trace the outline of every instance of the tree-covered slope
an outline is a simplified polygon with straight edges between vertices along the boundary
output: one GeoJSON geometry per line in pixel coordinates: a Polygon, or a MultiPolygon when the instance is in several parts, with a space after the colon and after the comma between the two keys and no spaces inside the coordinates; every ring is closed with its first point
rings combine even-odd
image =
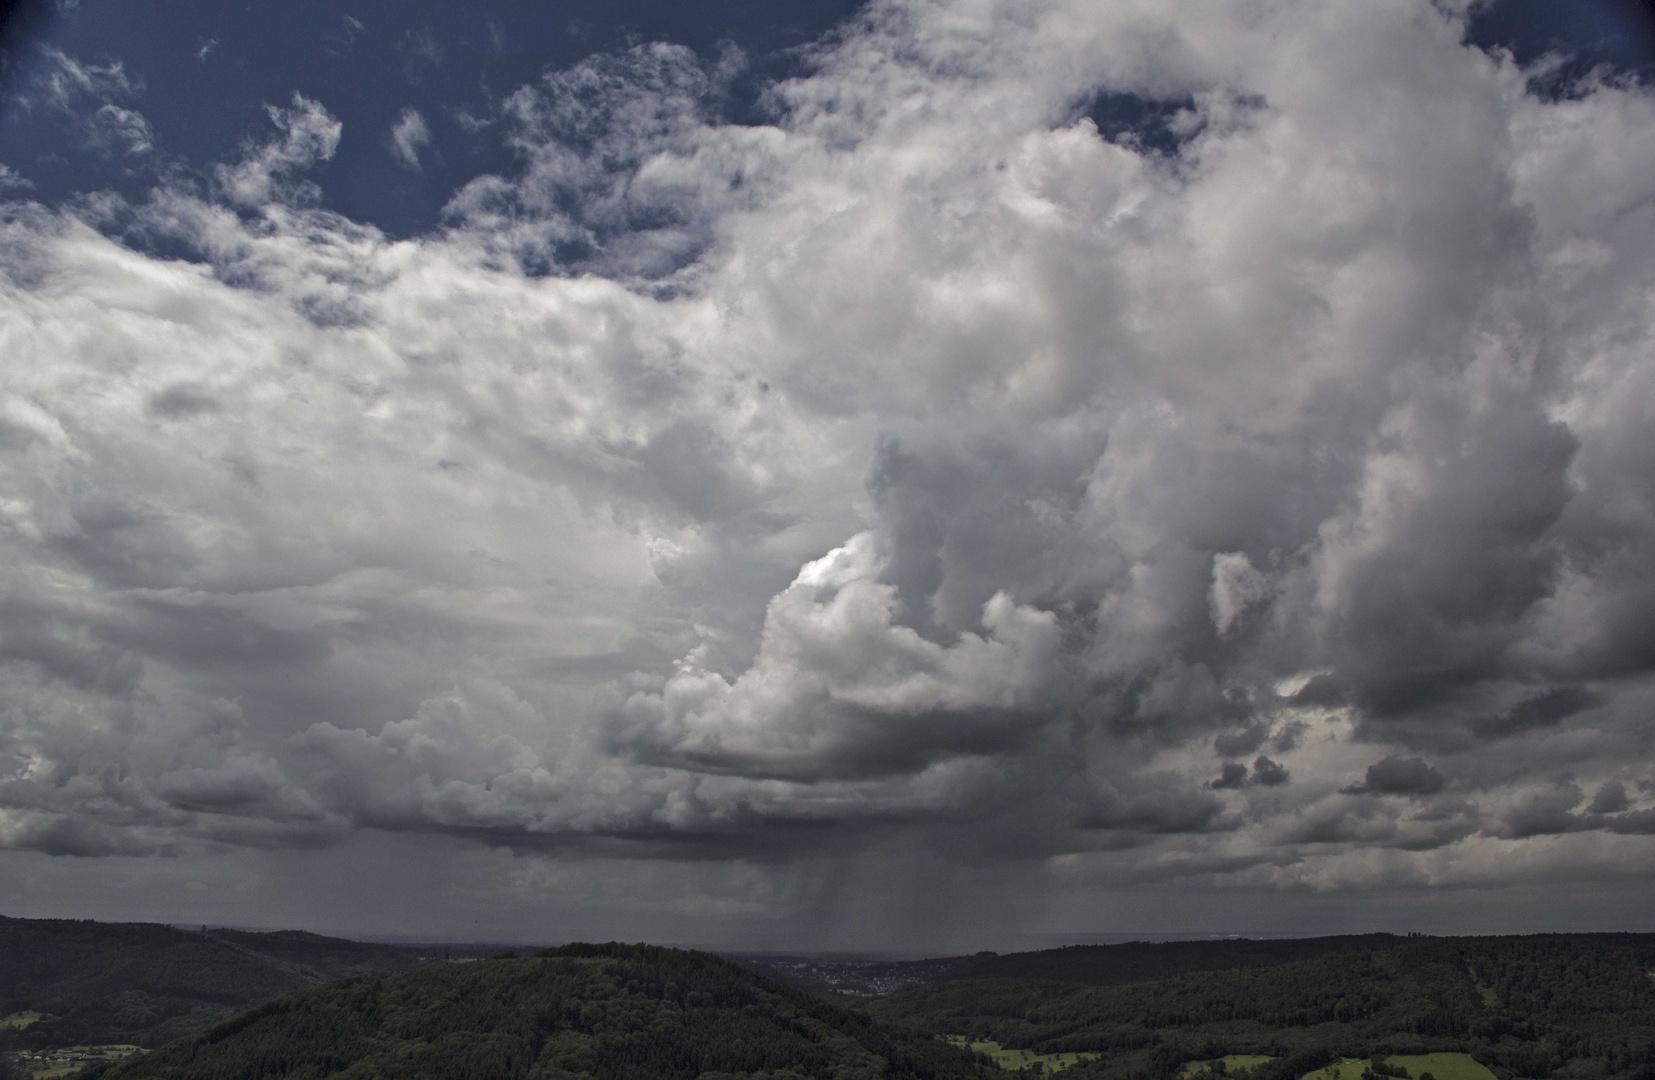
{"type": "Polygon", "coordinates": [[[1191,972],[1272,967],[1330,956],[1368,951],[1408,940],[1385,934],[1294,939],[1232,939],[1160,942],[1135,942],[1098,946],[1076,946],[1033,952],[971,958],[975,961],[970,977],[984,979],[1037,979],[1109,987],[1191,972]]]}
{"type": "Polygon", "coordinates": [[[1436,1051],[1469,1052],[1504,1077],[1655,1077],[1655,938],[1645,935],[1557,935],[1524,938],[1386,939],[1365,950],[1336,952],[1291,964],[1186,973],[1131,985],[1104,987],[1031,980],[958,980],[911,986],[868,1004],[876,1018],[942,1034],[964,1035],[1037,1051],[1100,1051],[1104,1058],[1072,1075],[1171,1077],[1184,1062],[1230,1054],[1269,1054],[1279,1062],[1263,1072],[1296,1079],[1310,1068],[1334,1057],[1436,1051]]]}
{"type": "MultiPolygon", "coordinates": [[[[1091,986],[1118,986],[1151,981],[1180,974],[1274,967],[1326,957],[1413,948],[1422,938],[1382,934],[1285,939],[1229,939],[1087,945],[1001,955],[993,953],[904,961],[881,961],[753,955],[740,958],[743,963],[831,1000],[864,1000],[908,985],[959,980],[1040,980],[1091,986]]],[[[1474,950],[1477,942],[1523,940],[1531,942],[1554,941],[1560,949],[1617,952],[1637,949],[1655,956],[1655,934],[1556,934],[1523,939],[1429,938],[1425,941],[1458,942],[1474,950]]]]}
{"type": "Polygon", "coordinates": [[[251,1005],[308,985],[359,974],[405,970],[420,962],[409,950],[293,932],[263,934],[224,930],[193,932],[156,924],[113,924],[68,920],[0,919],[0,1016],[31,1010],[47,1017],[27,1030],[30,1043],[38,1046],[122,1042],[153,1046],[205,1027],[251,1005]]]}
{"type": "Polygon", "coordinates": [[[1108,945],[1081,945],[1004,955],[993,953],[904,961],[835,960],[780,956],[749,956],[742,962],[831,1000],[857,1000],[884,993],[906,984],[959,980],[1046,980],[1094,986],[1112,986],[1149,981],[1183,973],[1278,966],[1327,956],[1390,948],[1409,940],[1389,933],[1285,939],[1233,938],[1160,942],[1130,942],[1108,945]]]}
{"type": "Polygon", "coordinates": [[[646,946],[575,944],[531,957],[444,964],[388,976],[360,978],[301,990],[103,1073],[105,1080],[253,1080],[271,1076],[294,1080],[400,1078],[503,1080],[718,1080],[740,1076],[785,1080],[942,1080],[981,1076],[985,1067],[969,1054],[919,1032],[891,1028],[708,954],[646,946]]]}

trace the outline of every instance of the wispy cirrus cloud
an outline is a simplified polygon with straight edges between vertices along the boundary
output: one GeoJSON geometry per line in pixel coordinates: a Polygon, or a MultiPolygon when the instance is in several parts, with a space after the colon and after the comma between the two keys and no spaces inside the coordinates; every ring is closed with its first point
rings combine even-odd
{"type": "Polygon", "coordinates": [[[410,107],[404,109],[397,122],[391,126],[388,143],[392,154],[405,168],[415,171],[420,171],[420,155],[431,139],[429,127],[419,111],[410,107]]]}

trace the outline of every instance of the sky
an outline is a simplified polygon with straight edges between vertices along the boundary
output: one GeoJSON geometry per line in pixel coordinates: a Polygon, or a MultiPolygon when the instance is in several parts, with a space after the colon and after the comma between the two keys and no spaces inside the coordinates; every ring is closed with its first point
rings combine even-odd
{"type": "Polygon", "coordinates": [[[1118,0],[479,4],[59,3],[14,11],[0,50],[0,913],[217,924],[430,940],[649,940],[757,950],[1004,951],[1114,934],[1655,930],[1655,150],[1655,9],[1634,0],[1118,0]]]}

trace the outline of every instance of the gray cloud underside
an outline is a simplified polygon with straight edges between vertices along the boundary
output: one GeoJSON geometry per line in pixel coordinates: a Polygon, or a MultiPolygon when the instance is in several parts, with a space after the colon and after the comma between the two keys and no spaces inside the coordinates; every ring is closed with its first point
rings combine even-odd
{"type": "MultiPolygon", "coordinates": [[[[400,243],[321,209],[307,171],[347,138],[376,138],[417,169],[425,122],[411,110],[394,132],[345,132],[320,101],[282,102],[240,159],[177,175],[140,206],[94,195],[64,210],[7,202],[0,229],[0,845],[83,857],[332,844],[359,828],[466,835],[488,844],[770,860],[857,843],[896,822],[965,863],[1035,860],[1080,886],[1180,876],[1272,888],[1495,883],[1648,865],[1655,850],[1655,576],[1655,94],[1604,80],[1544,99],[1509,60],[1466,47],[1453,5],[1397,0],[1360,4],[1048,3],[1028,6],[878,3],[771,97],[771,126],[721,125],[713,107],[733,65],[654,45],[551,74],[507,97],[495,120],[521,153],[521,172],[476,180],[454,196],[441,234],[400,243]],[[1176,103],[1177,151],[1105,140],[1075,106],[1102,91],[1176,103]]],[[[140,88],[122,71],[61,58],[39,93],[80,114],[114,154],[149,152],[140,88]]]]}

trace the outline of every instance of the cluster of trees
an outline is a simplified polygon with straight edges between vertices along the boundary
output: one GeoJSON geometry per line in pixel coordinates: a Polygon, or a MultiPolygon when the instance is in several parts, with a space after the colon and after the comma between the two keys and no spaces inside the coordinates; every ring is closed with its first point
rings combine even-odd
{"type": "Polygon", "coordinates": [[[1363,1057],[1448,1051],[1470,1053],[1503,1078],[1655,1078],[1655,935],[1556,935],[1518,938],[1383,938],[1292,963],[1181,974],[1123,986],[1087,985],[1046,980],[954,980],[906,988],[867,1005],[875,1017],[939,1033],[960,1034],[1042,1052],[1102,1051],[1103,1059],[1071,1070],[1065,1077],[1155,1078],[1175,1076],[1183,1063],[1233,1053],[1273,1055],[1276,1060],[1253,1071],[1258,1080],[1294,1080],[1342,1056],[1363,1057]]]}
{"type": "Polygon", "coordinates": [[[528,959],[501,958],[332,983],[291,994],[104,1073],[108,1080],[164,1077],[170,1080],[254,1080],[261,1077],[318,1078],[347,1070],[353,1080],[415,1076],[486,1080],[718,1080],[719,1076],[794,1080],[979,1080],[993,1069],[983,1059],[916,1031],[891,1028],[710,955],[648,946],[584,945],[551,950],[528,959]]]}
{"type": "Polygon", "coordinates": [[[29,1080],[32,1074],[25,1064],[20,1052],[21,1040],[18,1032],[14,1028],[0,1027],[0,1080],[29,1080]]]}

